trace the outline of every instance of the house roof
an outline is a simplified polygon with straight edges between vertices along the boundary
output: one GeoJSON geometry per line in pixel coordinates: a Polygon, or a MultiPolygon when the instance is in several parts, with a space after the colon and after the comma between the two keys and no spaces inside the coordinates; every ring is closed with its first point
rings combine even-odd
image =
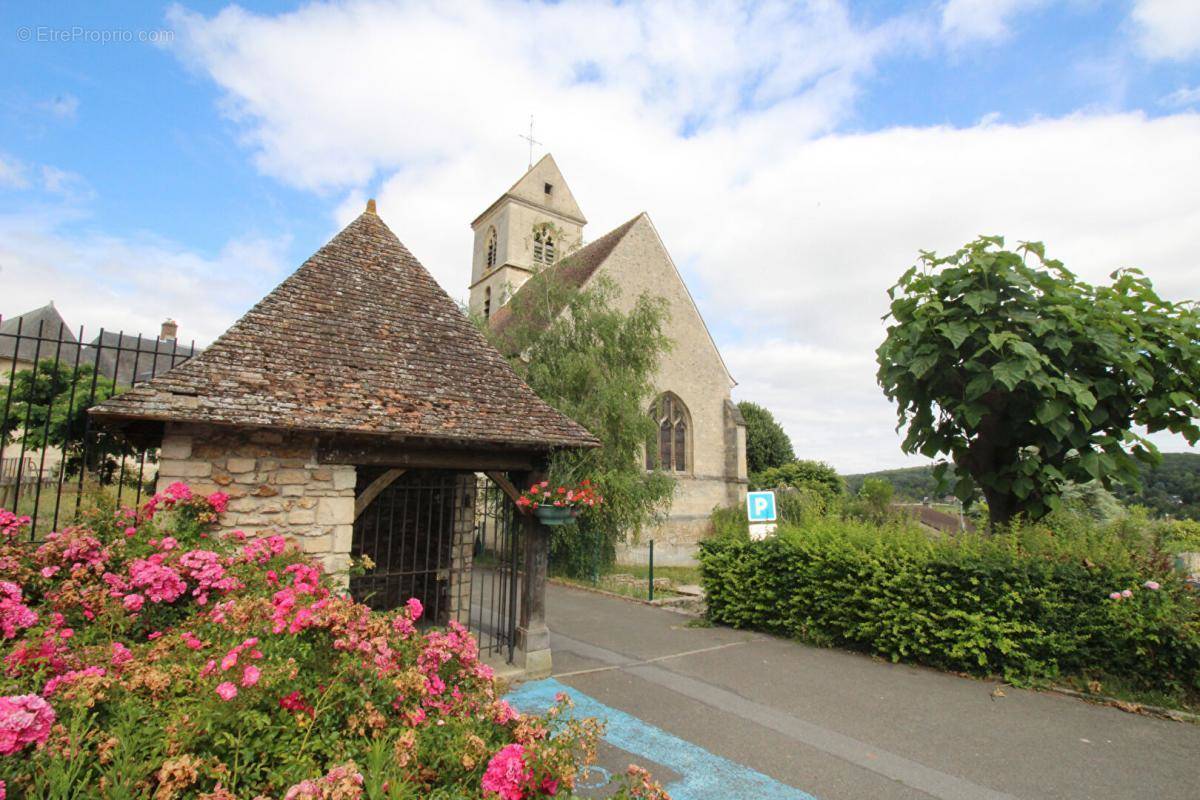
{"type": "Polygon", "coordinates": [[[199,355],[167,373],[91,409],[98,418],[196,422],[449,441],[465,445],[508,445],[540,450],[561,446],[597,446],[599,441],[584,428],[536,397],[375,212],[372,200],[367,209],[199,355]]]}
{"type": "Polygon", "coordinates": [[[119,386],[127,386],[148,380],[167,371],[197,354],[201,350],[193,344],[185,344],[176,340],[126,334],[119,332],[103,331],[86,346],[81,360],[88,364],[98,362],[98,369],[101,374],[113,380],[119,386]]]}
{"type": "Polygon", "coordinates": [[[51,302],[44,306],[4,320],[0,324],[0,358],[29,362],[57,356],[59,360],[70,363],[75,360],[78,349],[77,339],[51,302]]]}
{"type": "MultiPolygon", "coordinates": [[[[581,288],[597,271],[624,237],[645,214],[643,212],[601,237],[562,259],[544,275],[572,289],[581,288]]],[[[491,329],[502,338],[514,322],[514,303],[520,295],[527,282],[513,296],[509,301],[492,315],[489,321],[491,329]]],[[[557,316],[561,308],[550,311],[546,318],[547,322],[557,316]]]]}

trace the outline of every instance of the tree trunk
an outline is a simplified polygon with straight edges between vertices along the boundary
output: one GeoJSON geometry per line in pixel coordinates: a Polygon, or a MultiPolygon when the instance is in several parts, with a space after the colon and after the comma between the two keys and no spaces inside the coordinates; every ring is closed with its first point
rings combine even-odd
{"type": "Polygon", "coordinates": [[[1014,501],[1014,497],[1008,494],[998,492],[983,486],[983,493],[988,505],[989,519],[989,533],[995,533],[998,526],[1007,526],[1019,510],[1014,501]]]}

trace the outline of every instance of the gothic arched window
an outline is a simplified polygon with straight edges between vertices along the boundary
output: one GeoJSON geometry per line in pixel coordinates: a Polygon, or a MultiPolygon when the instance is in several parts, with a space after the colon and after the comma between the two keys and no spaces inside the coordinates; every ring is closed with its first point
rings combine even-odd
{"type": "Polygon", "coordinates": [[[484,292],[483,313],[485,320],[489,319],[490,315],[492,298],[492,291],[491,287],[487,287],[484,292]]]}
{"type": "Polygon", "coordinates": [[[497,234],[494,227],[490,227],[487,236],[486,244],[485,269],[491,269],[496,266],[498,245],[497,240],[497,234]]]}
{"type": "Polygon", "coordinates": [[[533,259],[535,263],[546,265],[548,266],[554,264],[555,252],[555,243],[550,232],[545,230],[539,230],[534,233],[533,252],[533,259]]]}
{"type": "Polygon", "coordinates": [[[656,399],[649,411],[651,417],[658,425],[656,441],[648,442],[646,450],[646,469],[660,468],[667,471],[683,472],[688,471],[691,446],[691,435],[690,414],[681,399],[672,392],[665,392],[656,399]]]}

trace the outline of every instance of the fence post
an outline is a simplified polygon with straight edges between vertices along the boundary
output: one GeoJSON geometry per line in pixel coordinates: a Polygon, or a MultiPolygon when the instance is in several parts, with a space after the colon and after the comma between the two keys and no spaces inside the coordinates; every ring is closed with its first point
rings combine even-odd
{"type": "Polygon", "coordinates": [[[654,539],[649,540],[649,568],[648,573],[649,577],[648,586],[648,600],[652,602],[654,599],[654,539]]]}

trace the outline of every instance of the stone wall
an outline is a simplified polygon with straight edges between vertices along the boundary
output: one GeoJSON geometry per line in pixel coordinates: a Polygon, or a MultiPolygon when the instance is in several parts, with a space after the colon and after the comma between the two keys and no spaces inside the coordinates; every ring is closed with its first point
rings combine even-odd
{"type": "Polygon", "coordinates": [[[166,426],[160,454],[159,488],[176,481],[186,482],[197,492],[208,493],[219,490],[229,494],[230,502],[219,523],[222,530],[240,529],[251,535],[281,534],[295,540],[306,552],[320,557],[330,573],[343,573],[348,569],[354,518],[356,471],[352,465],[329,465],[316,462],[316,436],[276,431],[170,423],[166,426]]]}

